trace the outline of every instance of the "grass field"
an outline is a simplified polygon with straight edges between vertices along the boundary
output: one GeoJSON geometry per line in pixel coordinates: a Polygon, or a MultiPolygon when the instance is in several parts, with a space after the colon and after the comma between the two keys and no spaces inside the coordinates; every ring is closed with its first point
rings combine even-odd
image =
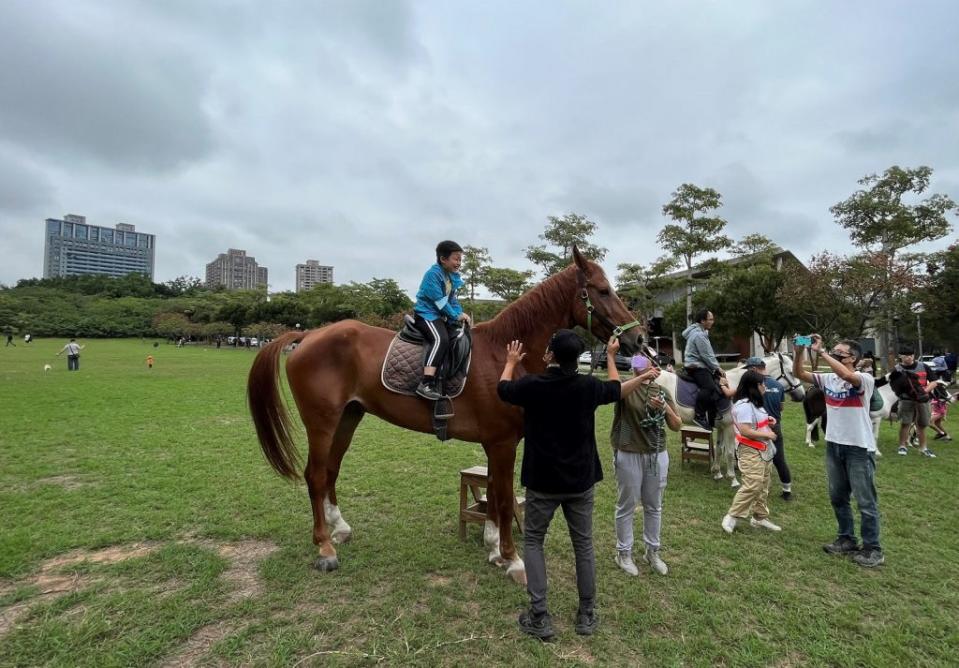
{"type": "MultiPolygon", "coordinates": [[[[65,342],[45,340],[0,350],[0,665],[360,665],[376,663],[414,665],[804,665],[877,666],[955,665],[959,644],[959,596],[956,591],[959,442],[935,446],[938,459],[895,456],[893,427],[883,424],[877,481],[887,564],[871,571],[823,554],[820,545],[834,538],[835,522],[826,496],[822,449],[802,445],[802,407],[790,403],[784,420],[787,456],[793,471],[795,500],[787,505],[773,493],[772,519],[785,527],[781,535],[742,530],[729,537],[718,526],[733,493],[725,483],[714,483],[703,466],[680,467],[674,438],[663,524],[663,555],[671,574],[629,578],[615,567],[608,407],[599,413],[597,429],[607,479],[598,486],[595,527],[601,629],[587,640],[572,633],[576,597],[571,550],[562,517],[555,521],[547,547],[551,610],[560,635],[555,643],[544,644],[522,636],[514,623],[527,594],[486,562],[479,529],[471,526],[467,543],[457,540],[458,470],[486,462],[478,445],[434,440],[368,418],[360,425],[337,486],[343,514],[354,530],[353,542],[339,548],[340,570],[326,575],[312,570],[311,518],[305,487],[275,477],[260,453],[245,406],[245,377],[254,354],[244,350],[153,346],[151,341],[89,341],[76,374],[55,353],[65,342]],[[144,359],[152,351],[157,365],[148,371],[144,359]]],[[[948,427],[959,433],[956,410],[948,427]]]]}

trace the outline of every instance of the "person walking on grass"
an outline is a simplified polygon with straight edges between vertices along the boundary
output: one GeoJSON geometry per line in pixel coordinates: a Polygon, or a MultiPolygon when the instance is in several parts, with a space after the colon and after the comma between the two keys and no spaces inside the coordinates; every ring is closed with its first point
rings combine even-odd
{"type": "Polygon", "coordinates": [[[86,347],[78,344],[77,343],[75,338],[71,338],[69,342],[57,353],[57,357],[61,355],[65,352],[67,353],[68,371],[79,370],[79,363],[80,351],[86,347]]]}
{"type": "Polygon", "coordinates": [[[6,347],[12,346],[16,347],[16,345],[13,341],[13,337],[12,333],[8,333],[6,339],[6,347]]]}
{"type": "Polygon", "coordinates": [[[645,547],[643,558],[654,572],[666,575],[669,569],[660,556],[660,537],[663,495],[667,482],[669,459],[666,447],[666,427],[673,431],[679,431],[681,423],[672,398],[666,389],[654,382],[661,370],[653,366],[645,356],[637,355],[632,358],[632,369],[640,384],[636,391],[616,403],[610,436],[618,493],[614,516],[616,529],[617,551],[615,563],[630,576],[637,576],[639,572],[632,558],[634,518],[637,505],[641,504],[643,511],[643,540],[645,547]]]}
{"type": "Polygon", "coordinates": [[[776,422],[772,422],[772,430],[776,435],[775,444],[775,454],[772,461],[779,477],[782,489],[780,496],[783,500],[788,501],[792,500],[791,481],[791,473],[785,457],[781,419],[784,404],[783,400],[784,391],[780,383],[768,377],[764,360],[756,355],[747,359],[744,365],[746,369],[755,371],[763,375],[765,390],[763,396],[763,406],[766,412],[776,422]]]}
{"type": "Polygon", "coordinates": [[[811,348],[833,370],[828,373],[812,373],[805,368],[805,346],[795,345],[794,376],[799,380],[815,384],[825,395],[827,416],[826,439],[826,471],[830,499],[838,524],[837,538],[822,548],[831,555],[849,556],[861,567],[875,567],[884,563],[884,554],[880,542],[880,516],[874,479],[876,466],[875,455],[877,450],[869,410],[870,401],[875,385],[874,377],[855,369],[862,355],[860,344],[851,340],[842,340],[828,353],[824,350],[822,338],[814,333],[811,348]],[[862,546],[857,544],[854,520],[850,502],[850,495],[855,497],[860,515],[862,546]]]}
{"type": "Polygon", "coordinates": [[[928,384],[935,376],[933,371],[923,362],[916,359],[914,348],[910,345],[903,345],[899,351],[899,362],[890,374],[889,381],[892,388],[899,400],[899,417],[900,421],[898,454],[904,456],[908,454],[908,442],[910,429],[914,425],[921,455],[935,459],[935,454],[927,448],[926,429],[931,422],[930,397],[928,390],[928,384]]]}
{"type": "Polygon", "coordinates": [[[763,397],[765,391],[764,376],[756,371],[746,371],[739,381],[732,410],[737,446],[737,458],[742,477],[742,482],[727,513],[721,523],[722,529],[731,535],[740,521],[749,517],[751,526],[777,532],[782,528],[769,520],[768,493],[771,479],[770,464],[775,453],[775,434],[771,428],[777,421],[765,412],[763,397]]]}
{"type": "Polygon", "coordinates": [[[615,336],[610,340],[607,350],[609,380],[604,382],[592,376],[578,374],[578,358],[585,349],[582,339],[571,330],[563,329],[553,335],[544,356],[546,373],[526,375],[513,381],[513,374],[525,355],[522,342],[514,341],[507,346],[507,359],[496,391],[504,402],[524,408],[524,446],[520,480],[527,490],[524,517],[524,552],[530,608],[519,616],[518,624],[522,632],[545,641],[556,636],[547,605],[547,579],[544,546],[547,531],[556,510],[562,508],[573,547],[579,604],[575,620],[575,632],[581,635],[593,635],[599,623],[596,612],[595,559],[592,538],[594,487],[603,476],[595,439],[594,412],[600,405],[614,403],[638,388],[638,377],[621,384],[615,364],[619,343],[615,336]]]}

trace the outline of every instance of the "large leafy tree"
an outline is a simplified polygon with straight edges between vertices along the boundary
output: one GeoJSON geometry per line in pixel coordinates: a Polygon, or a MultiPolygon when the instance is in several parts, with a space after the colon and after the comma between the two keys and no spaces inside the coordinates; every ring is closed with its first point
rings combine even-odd
{"type": "Polygon", "coordinates": [[[531,279],[533,275],[533,271],[520,271],[512,269],[489,267],[484,274],[483,284],[490,292],[509,302],[513,301],[532,287],[531,279]]]}
{"type": "Polygon", "coordinates": [[[923,324],[927,340],[943,345],[954,351],[959,347],[959,275],[959,242],[955,242],[945,251],[936,254],[929,259],[928,268],[928,276],[924,288],[919,294],[917,300],[924,304],[923,324]]]}
{"type": "Polygon", "coordinates": [[[464,254],[463,263],[460,272],[463,277],[467,293],[466,297],[469,301],[471,306],[475,301],[477,288],[483,285],[484,275],[492,261],[488,248],[484,247],[477,247],[468,245],[464,247],[464,254]]]}
{"type": "Polygon", "coordinates": [[[671,272],[679,263],[675,257],[664,255],[646,265],[629,263],[620,263],[617,267],[619,272],[616,279],[617,293],[631,311],[640,313],[648,319],[653,316],[658,306],[662,305],[658,297],[666,289],[671,286],[665,276],[671,272]]]}
{"type": "Polygon", "coordinates": [[[674,221],[663,228],[657,238],[662,247],[682,260],[686,269],[686,322],[691,322],[693,309],[693,261],[700,256],[728,248],[732,242],[723,232],[727,223],[725,219],[715,214],[715,210],[722,206],[721,194],[711,188],[703,188],[685,182],[672,195],[672,199],[662,207],[663,214],[674,221]]]}
{"type": "Polygon", "coordinates": [[[541,267],[546,278],[566,268],[572,261],[572,250],[575,245],[587,259],[599,261],[605,257],[608,249],[595,245],[590,241],[598,228],[597,224],[580,214],[570,213],[562,217],[548,216],[546,230],[538,237],[547,242],[547,245],[530,246],[526,250],[526,256],[533,264],[541,267]]]}

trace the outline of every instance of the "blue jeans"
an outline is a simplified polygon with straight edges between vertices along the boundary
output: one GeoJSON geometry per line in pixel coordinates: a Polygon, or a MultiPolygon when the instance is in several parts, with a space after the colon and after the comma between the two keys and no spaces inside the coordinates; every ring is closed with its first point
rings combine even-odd
{"type": "Polygon", "coordinates": [[[863,549],[881,549],[879,538],[880,530],[879,514],[876,489],[874,485],[875,463],[875,455],[862,447],[826,442],[826,467],[830,498],[838,523],[838,535],[856,542],[854,520],[850,503],[850,494],[854,495],[860,512],[863,549]]]}

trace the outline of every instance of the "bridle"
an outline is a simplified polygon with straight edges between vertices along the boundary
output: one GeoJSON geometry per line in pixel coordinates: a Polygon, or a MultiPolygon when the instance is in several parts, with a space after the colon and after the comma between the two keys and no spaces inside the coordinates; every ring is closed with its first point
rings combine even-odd
{"type": "Polygon", "coordinates": [[[780,363],[779,372],[779,376],[773,379],[778,382],[785,380],[786,382],[787,391],[792,392],[802,387],[801,383],[797,381],[791,380],[788,374],[786,374],[785,369],[784,357],[782,353],[777,351],[776,354],[780,363]]]}
{"type": "MultiPolygon", "coordinates": [[[[587,316],[587,331],[590,341],[590,351],[591,355],[590,374],[593,372],[595,351],[594,352],[596,339],[592,331],[592,319],[594,314],[595,308],[589,295],[589,289],[590,285],[586,278],[585,274],[580,269],[577,273],[578,286],[580,290],[580,299],[583,301],[587,316]]],[[[617,338],[634,327],[641,326],[641,322],[636,320],[620,325],[616,325],[603,314],[595,311],[596,318],[608,329],[612,330],[612,337],[617,338]]]]}

